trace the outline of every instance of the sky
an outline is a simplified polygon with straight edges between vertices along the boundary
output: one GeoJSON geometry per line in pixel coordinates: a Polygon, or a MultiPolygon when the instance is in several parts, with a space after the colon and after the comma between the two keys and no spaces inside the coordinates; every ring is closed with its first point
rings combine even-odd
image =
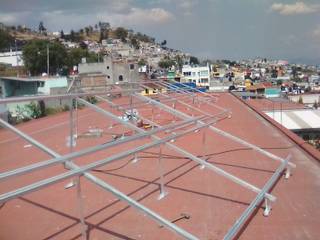
{"type": "Polygon", "coordinates": [[[274,59],[280,59],[309,64],[320,64],[320,0],[180,0],[35,0],[0,0],[0,21],[6,24],[25,25],[36,29],[40,21],[44,22],[45,27],[51,31],[58,31],[62,29],[66,32],[72,29],[77,30],[85,26],[92,25],[101,21],[109,22],[114,27],[121,26],[153,36],[159,42],[165,39],[169,47],[183,51],[204,59],[232,59],[237,60],[258,57],[264,57],[274,59]]]}

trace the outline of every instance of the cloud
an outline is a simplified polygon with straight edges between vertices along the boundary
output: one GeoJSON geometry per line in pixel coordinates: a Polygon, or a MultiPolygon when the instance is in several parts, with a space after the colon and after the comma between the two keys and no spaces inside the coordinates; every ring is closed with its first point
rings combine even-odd
{"type": "Polygon", "coordinates": [[[31,13],[27,11],[24,11],[20,12],[4,13],[0,13],[0,23],[4,23],[10,25],[22,25],[27,22],[28,18],[29,17],[31,13]]]}
{"type": "MultiPolygon", "coordinates": [[[[163,6],[165,5],[168,7],[172,8],[176,8],[177,12],[177,13],[181,13],[183,15],[192,15],[194,9],[200,2],[200,0],[150,0],[149,3],[151,5],[163,6]]],[[[209,0],[201,0],[203,4],[204,3],[205,3],[209,0]]]]}
{"type": "Polygon", "coordinates": [[[282,15],[293,15],[306,14],[318,12],[320,11],[320,4],[307,4],[303,2],[300,1],[292,4],[288,4],[276,3],[272,4],[271,9],[272,11],[277,12],[282,15]]]}
{"type": "Polygon", "coordinates": [[[154,8],[146,9],[133,7],[134,8],[123,8],[118,11],[103,10],[102,8],[99,12],[91,13],[81,13],[81,14],[68,11],[59,10],[47,12],[43,12],[39,17],[41,19],[48,25],[49,29],[58,30],[62,28],[66,30],[74,29],[86,26],[89,24],[93,24],[99,21],[104,21],[108,22],[113,26],[133,27],[156,26],[163,25],[176,19],[172,13],[161,8],[154,8]],[[75,27],[74,23],[78,24],[75,27]]]}
{"type": "Polygon", "coordinates": [[[174,18],[173,14],[161,8],[144,9],[138,8],[132,8],[129,14],[125,16],[124,16],[123,20],[137,24],[144,24],[148,25],[159,24],[163,24],[169,22],[174,19],[174,18]]]}
{"type": "Polygon", "coordinates": [[[320,41],[320,25],[319,25],[313,30],[312,35],[315,39],[316,39],[320,41]]]}

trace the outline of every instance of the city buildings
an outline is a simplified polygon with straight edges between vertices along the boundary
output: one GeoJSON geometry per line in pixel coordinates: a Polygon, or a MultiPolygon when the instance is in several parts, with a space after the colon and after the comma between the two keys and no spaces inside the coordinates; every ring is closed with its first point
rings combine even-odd
{"type": "Polygon", "coordinates": [[[191,82],[196,83],[197,86],[201,87],[205,87],[209,89],[211,77],[210,74],[210,69],[208,65],[206,66],[200,66],[184,65],[182,68],[182,73],[184,77],[184,81],[187,82],[191,82]]]}

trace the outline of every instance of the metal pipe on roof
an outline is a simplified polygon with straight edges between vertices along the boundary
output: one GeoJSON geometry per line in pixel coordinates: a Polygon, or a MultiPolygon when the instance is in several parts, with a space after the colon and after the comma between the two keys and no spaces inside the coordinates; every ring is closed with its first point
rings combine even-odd
{"type": "Polygon", "coordinates": [[[282,162],[275,172],[262,189],[262,190],[255,198],[247,208],[242,214],[236,221],[234,225],[229,229],[227,233],[224,237],[223,239],[226,240],[232,240],[236,235],[237,234],[244,223],[249,217],[257,206],[259,206],[261,202],[265,197],[266,193],[270,190],[280,176],[280,174],[284,171],[287,166],[289,162],[290,156],[288,156],[284,162],[282,162]]]}
{"type": "MultiPolygon", "coordinates": [[[[121,139],[117,141],[104,144],[84,149],[77,152],[70,153],[63,156],[54,155],[55,153],[40,143],[39,148],[43,150],[50,155],[56,158],[52,159],[33,164],[13,170],[2,173],[0,173],[0,181],[4,180],[11,177],[17,176],[31,172],[35,170],[38,170],[70,160],[98,151],[117,146],[118,145],[132,141],[144,138],[154,134],[174,128],[174,130],[193,124],[199,120],[203,119],[205,117],[203,116],[188,120],[184,120],[184,121],[172,124],[145,132],[141,133],[121,139]]],[[[9,129],[25,139],[27,139],[27,135],[17,129],[13,127],[8,123],[1,119],[0,120],[0,125],[1,125],[9,129]]],[[[32,144],[36,144],[33,141],[32,144]]]]}
{"type": "MultiPolygon", "coordinates": [[[[216,116],[222,115],[226,113],[229,113],[230,111],[226,109],[225,108],[222,112],[215,115],[209,114],[191,105],[181,101],[182,100],[174,97],[171,97],[167,95],[160,93],[159,94],[159,95],[164,96],[164,97],[172,99],[173,101],[177,101],[181,104],[187,106],[187,107],[196,111],[207,116],[214,117],[218,117],[216,116]]],[[[162,101],[161,101],[162,103],[164,102],[162,101]]]]}
{"type": "MultiPolygon", "coordinates": [[[[67,166],[73,169],[67,172],[35,183],[10,192],[0,195],[0,203],[5,202],[17,197],[25,194],[39,189],[55,183],[70,177],[83,174],[86,178],[99,186],[104,189],[110,192],[133,207],[139,209],[151,218],[162,224],[164,226],[168,228],[168,229],[189,240],[198,240],[198,238],[167,220],[138,202],[129,197],[112,186],[91,174],[85,172],[99,167],[100,167],[112,161],[129,156],[137,152],[145,150],[152,147],[160,145],[166,142],[176,138],[181,137],[194,131],[194,129],[199,129],[207,126],[198,126],[177,135],[173,135],[155,142],[150,143],[135,149],[131,151],[127,151],[99,161],[80,167],[76,165],[72,162],[66,162],[67,166]]],[[[31,137],[25,134],[19,130],[11,126],[9,129],[15,131],[19,135],[29,142],[33,144],[53,156],[59,157],[59,154],[49,149],[31,137]]]]}
{"type": "MultiPolygon", "coordinates": [[[[210,130],[232,140],[242,144],[255,150],[266,156],[270,157],[271,159],[276,160],[281,162],[285,161],[284,159],[273,154],[257,146],[237,137],[231,134],[212,126],[208,126],[210,130]]],[[[164,104],[161,103],[140,95],[135,94],[135,96],[141,99],[146,99],[144,100],[149,101],[156,105],[158,105],[162,107],[168,109],[166,108],[170,108],[164,104]]],[[[186,119],[191,117],[190,116],[177,110],[174,110],[177,115],[181,118],[182,118],[186,119]]],[[[292,167],[294,168],[297,166],[293,163],[289,162],[288,164],[292,167]]],[[[170,109],[171,113],[174,109],[170,109]]],[[[200,123],[205,123],[201,121],[200,121],[200,123]]]]}
{"type": "Polygon", "coordinates": [[[132,90],[113,91],[105,92],[107,91],[101,92],[96,92],[76,93],[67,94],[51,95],[38,95],[32,96],[16,97],[12,97],[0,99],[0,104],[4,104],[16,102],[30,101],[41,100],[61,99],[69,99],[73,98],[90,96],[97,95],[120,94],[118,93],[130,93],[135,92],[140,89],[130,89],[132,90]]]}
{"type": "MultiPolygon", "coordinates": [[[[204,128],[213,123],[215,121],[212,121],[206,124],[194,127],[183,132],[160,139],[143,145],[127,151],[118,153],[111,156],[102,160],[96,161],[92,163],[88,164],[55,176],[50,178],[45,179],[29,185],[7,193],[0,195],[0,204],[9,200],[34,191],[58,182],[71,177],[83,174],[88,171],[101,167],[107,164],[116,160],[122,159],[132,155],[135,153],[143,151],[160,145],[175,139],[182,137],[195,131],[195,130],[204,128]]],[[[39,142],[28,136],[25,139],[41,149],[43,145],[39,143],[39,142]]],[[[69,164],[73,165],[75,163],[69,162],[65,163],[69,165],[69,164]]],[[[53,154],[59,157],[59,154],[55,153],[53,154]]]]}
{"type": "MultiPolygon", "coordinates": [[[[221,135],[239,143],[251,148],[261,153],[262,154],[267,156],[271,158],[272,159],[277,160],[282,162],[285,160],[273,154],[250,143],[247,142],[237,137],[219,129],[212,126],[210,126],[209,129],[221,135]]],[[[185,103],[178,100],[179,103],[189,107],[190,108],[203,114],[214,117],[214,115],[211,115],[207,114],[203,111],[190,105],[185,103]]],[[[289,165],[294,168],[297,166],[289,161],[289,165]]],[[[226,111],[216,115],[218,115],[223,114],[228,111],[226,109],[226,111]]],[[[160,95],[167,96],[163,94],[162,94],[160,95]]]]}
{"type": "MultiPolygon", "coordinates": [[[[225,177],[234,182],[248,189],[257,193],[258,193],[262,190],[261,189],[227,172],[220,168],[209,163],[178,147],[170,143],[166,143],[167,146],[183,155],[200,164],[215,172],[220,175],[225,177]]],[[[186,119],[191,118],[191,117],[185,114],[178,111],[177,110],[175,116],[186,119]]],[[[172,108],[171,108],[166,105],[162,104],[155,104],[156,105],[160,105],[161,107],[169,112],[172,112],[172,108]]],[[[89,104],[98,111],[103,113],[105,111],[96,106],[89,103],[86,103],[87,107],[89,104]]],[[[276,197],[270,194],[267,194],[267,196],[271,201],[275,201],[276,197]]],[[[215,119],[215,121],[208,125],[208,124],[201,121],[198,122],[202,124],[202,125],[209,126],[217,121],[215,119]]],[[[136,127],[130,123],[126,122],[125,123],[128,127],[133,128],[135,129],[136,127]]],[[[147,99],[149,102],[149,98],[144,97],[140,99],[147,99]]],[[[154,136],[152,136],[152,138],[159,139],[158,137],[154,136]]],[[[155,102],[155,103],[159,102],[152,100],[151,104],[155,102]]],[[[142,130],[138,128],[136,130],[141,132],[142,130]]],[[[138,97],[140,96],[135,94],[134,96],[140,98],[138,97]]],[[[150,119],[149,122],[151,122],[150,119]]],[[[109,113],[104,113],[107,114],[109,113]]]]}
{"type": "MultiPolygon", "coordinates": [[[[217,101],[217,99],[215,96],[213,99],[211,95],[201,91],[196,88],[193,88],[189,86],[182,83],[178,83],[189,89],[197,92],[201,94],[202,95],[208,96],[215,101],[217,101]]],[[[177,90],[175,91],[179,91],[185,94],[189,94],[190,96],[190,91],[187,91],[182,89],[178,87],[173,85],[174,84],[169,84],[163,81],[158,83],[166,86],[169,87],[173,87],[177,90]]],[[[213,104],[208,101],[200,99],[200,101],[205,103],[211,106],[220,110],[224,111],[227,110],[215,104],[213,104]]]]}

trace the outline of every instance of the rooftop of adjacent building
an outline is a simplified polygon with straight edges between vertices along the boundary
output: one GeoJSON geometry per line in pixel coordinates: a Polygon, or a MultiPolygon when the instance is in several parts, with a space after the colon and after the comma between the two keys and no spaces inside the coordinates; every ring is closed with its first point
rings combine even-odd
{"type": "MultiPolygon", "coordinates": [[[[158,150],[154,149],[139,154],[140,160],[133,165],[128,158],[102,167],[93,173],[166,218],[172,220],[184,213],[191,215],[190,219],[176,222],[176,224],[202,239],[221,239],[254,198],[255,194],[210,171],[200,169],[198,164],[166,148],[164,152],[165,187],[169,193],[163,200],[156,200],[159,193],[159,181],[156,162],[158,150]]],[[[269,217],[263,217],[261,207],[245,226],[239,237],[241,239],[320,239],[320,209],[318,205],[320,198],[320,164],[277,128],[246,105],[239,99],[228,93],[220,93],[218,105],[232,110],[232,117],[216,123],[217,127],[282,157],[292,154],[292,160],[297,166],[289,180],[280,179],[272,191],[277,200],[269,217]]],[[[5,203],[0,209],[0,238],[4,240],[9,239],[81,239],[80,226],[76,204],[76,188],[64,189],[65,184],[69,181],[65,181],[5,203]]],[[[84,196],[84,212],[86,223],[89,227],[89,239],[177,239],[178,236],[163,228],[109,193],[82,179],[82,188],[84,196]]],[[[199,156],[205,155],[209,162],[261,188],[274,172],[279,163],[216,134],[207,132],[208,149],[204,152],[200,135],[194,134],[174,143],[199,156]]],[[[59,153],[64,154],[70,150],[65,146],[65,139],[69,133],[68,113],[62,113],[22,124],[17,127],[59,153]]],[[[0,129],[0,166],[1,172],[44,160],[50,157],[6,130],[0,129]]],[[[110,122],[101,115],[87,108],[78,111],[78,130],[81,135],[91,128],[101,128],[107,132],[100,138],[78,138],[75,150],[79,150],[87,147],[104,143],[110,140],[112,134],[123,131],[121,125],[108,130],[110,122]]],[[[65,171],[61,165],[0,183],[1,193],[65,171]]],[[[113,153],[123,151],[136,144],[130,144],[74,160],[81,165],[108,156],[113,153]]],[[[156,118],[164,124],[173,120],[163,111],[155,110],[156,118]]],[[[101,108],[116,112],[105,104],[98,104],[101,108]]],[[[123,97],[115,101],[121,104],[127,100],[123,97]]],[[[206,111],[209,107],[202,105],[198,108],[206,111]]],[[[182,111],[189,110],[176,105],[182,111]]],[[[139,114],[150,115],[142,110],[139,114]]]]}

